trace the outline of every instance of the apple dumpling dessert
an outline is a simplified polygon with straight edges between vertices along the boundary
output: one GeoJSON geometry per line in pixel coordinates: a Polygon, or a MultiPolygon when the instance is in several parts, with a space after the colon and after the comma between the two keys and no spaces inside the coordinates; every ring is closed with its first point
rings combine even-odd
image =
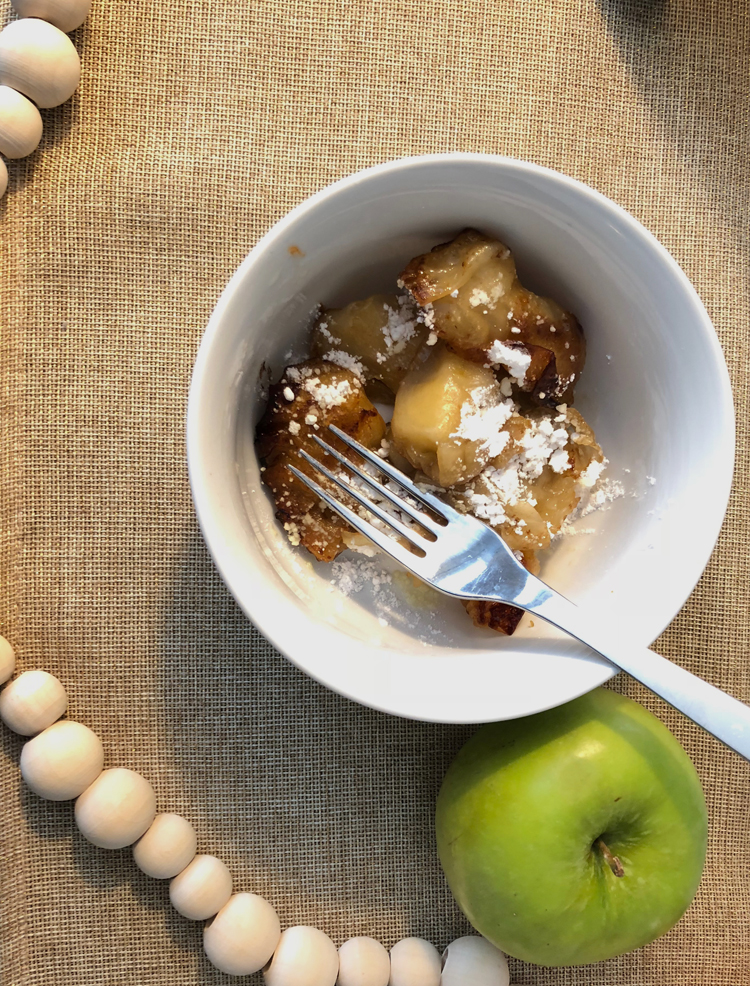
{"type": "MultiPolygon", "coordinates": [[[[320,561],[331,561],[346,549],[363,549],[363,539],[288,471],[289,463],[311,476],[314,471],[298,453],[303,448],[336,473],[341,466],[324,456],[313,436],[317,434],[337,446],[326,426],[333,424],[389,460],[418,483],[496,529],[530,572],[540,572],[538,553],[548,547],[598,481],[607,463],[591,429],[571,403],[585,358],[584,335],[575,317],[550,300],[537,296],[519,284],[511,251],[501,242],[469,229],[454,239],[411,261],[399,277],[400,294],[371,296],[340,309],[319,309],[312,330],[312,359],[288,367],[270,393],[267,409],[256,432],[264,482],[274,496],[278,517],[293,544],[305,547],[320,561]],[[388,426],[373,401],[392,408],[388,426]]],[[[475,624],[509,634],[515,630],[523,612],[507,604],[470,602],[464,604],[475,624]]]]}
{"type": "Polygon", "coordinates": [[[521,391],[529,394],[536,403],[551,406],[572,400],[575,383],[583,369],[585,358],[584,336],[576,318],[551,300],[537,296],[522,286],[518,280],[513,256],[507,246],[474,230],[466,230],[454,240],[412,260],[401,275],[401,281],[420,305],[431,306],[434,316],[434,330],[456,353],[473,362],[504,367],[516,381],[521,391]]]}

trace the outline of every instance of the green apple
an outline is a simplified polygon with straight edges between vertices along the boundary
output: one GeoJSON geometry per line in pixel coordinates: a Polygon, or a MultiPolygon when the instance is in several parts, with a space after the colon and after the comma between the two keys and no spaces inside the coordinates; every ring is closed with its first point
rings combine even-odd
{"type": "Polygon", "coordinates": [[[687,909],[698,887],[705,861],[707,826],[705,799],[695,768],[677,741],[660,721],[640,705],[612,691],[598,689],[566,705],[527,718],[486,725],[462,748],[446,774],[438,799],[436,820],[438,851],[451,890],[474,928],[503,951],[522,960],[548,966],[581,965],[606,959],[647,944],[670,929],[687,909]]]}

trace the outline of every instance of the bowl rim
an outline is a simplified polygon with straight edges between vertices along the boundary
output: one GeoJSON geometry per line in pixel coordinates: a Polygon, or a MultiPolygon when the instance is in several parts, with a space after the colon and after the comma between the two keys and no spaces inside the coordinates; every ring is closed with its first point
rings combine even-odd
{"type": "MultiPolygon", "coordinates": [[[[221,329],[223,318],[241,284],[260,255],[284,237],[297,220],[325,200],[372,178],[424,166],[450,164],[487,164],[539,176],[575,191],[616,216],[619,222],[655,249],[689,299],[703,330],[712,359],[715,378],[721,392],[721,405],[714,410],[721,421],[718,433],[722,434],[721,471],[715,478],[715,505],[709,524],[703,526],[703,548],[696,562],[697,575],[687,587],[680,606],[655,633],[651,643],[668,627],[684,606],[703,574],[714,549],[725,518],[733,481],[736,443],[735,413],[730,376],[719,338],[703,303],[694,286],[667,248],[638,220],[612,199],[581,181],[556,170],[528,161],[507,156],[477,152],[448,152],[406,156],[389,160],[357,171],[325,186],[306,198],[277,221],[258,241],[239,265],[223,289],[207,323],[194,364],[189,390],[186,419],[186,452],[190,487],[197,518],[210,555],[223,581],[246,616],[278,652],[312,678],[333,691],[359,704],[388,714],[424,721],[461,724],[493,721],[485,717],[473,719],[418,716],[363,697],[317,674],[292,654],[278,638],[275,619],[268,620],[263,612],[250,612],[241,586],[229,570],[216,546],[221,540],[219,526],[212,513],[210,486],[200,466],[201,393],[205,384],[212,346],[221,329]]],[[[598,681],[563,700],[570,701],[616,675],[618,670],[602,665],[598,681]]],[[[541,705],[537,712],[564,703],[541,705]]],[[[522,711],[519,716],[534,714],[522,711]]]]}

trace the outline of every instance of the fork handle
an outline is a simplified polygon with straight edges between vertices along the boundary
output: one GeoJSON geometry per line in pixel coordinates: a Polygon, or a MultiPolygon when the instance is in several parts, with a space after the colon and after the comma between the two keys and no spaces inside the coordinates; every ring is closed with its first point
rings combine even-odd
{"type": "Polygon", "coordinates": [[[750,707],[649,649],[617,640],[614,634],[565,598],[544,586],[545,592],[541,592],[524,607],[593,649],[619,668],[625,671],[744,758],[750,761],[750,707]]]}

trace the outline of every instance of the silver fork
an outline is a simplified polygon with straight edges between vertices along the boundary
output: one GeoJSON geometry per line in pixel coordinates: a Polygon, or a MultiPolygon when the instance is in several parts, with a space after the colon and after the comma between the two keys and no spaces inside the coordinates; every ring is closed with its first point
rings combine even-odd
{"type": "Polygon", "coordinates": [[[404,492],[405,497],[377,480],[316,435],[321,450],[331,456],[356,477],[358,484],[353,486],[301,449],[300,454],[321,474],[384,524],[387,530],[374,525],[292,465],[289,469],[346,521],[412,573],[445,594],[465,600],[481,600],[510,604],[536,615],[595,650],[616,667],[625,671],[746,759],[750,761],[750,708],[732,697],[651,650],[616,638],[612,631],[528,572],[494,530],[471,515],[462,514],[431,493],[421,490],[403,473],[334,426],[330,426],[331,433],[404,492]],[[418,528],[398,518],[364,494],[362,483],[412,521],[418,528]]]}

